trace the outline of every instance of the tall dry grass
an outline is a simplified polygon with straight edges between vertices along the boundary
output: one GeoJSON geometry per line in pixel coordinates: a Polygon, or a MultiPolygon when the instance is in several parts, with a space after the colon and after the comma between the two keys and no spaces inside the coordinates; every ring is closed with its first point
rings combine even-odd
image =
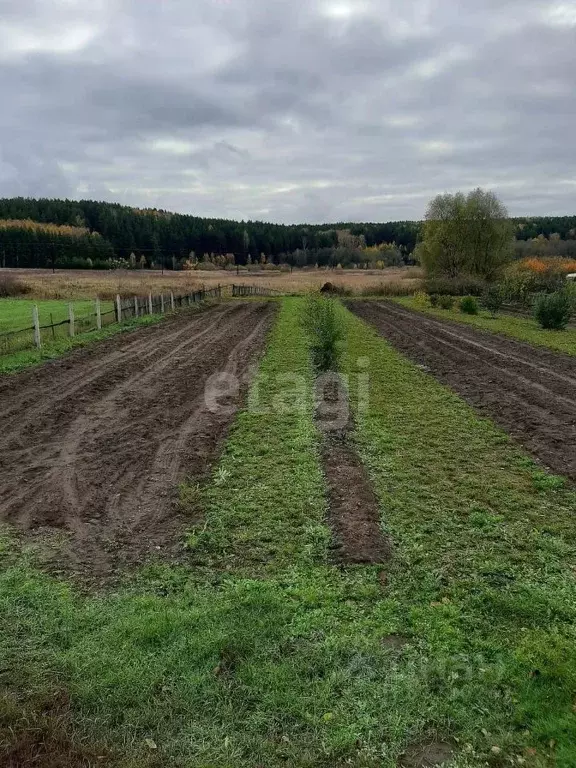
{"type": "Polygon", "coordinates": [[[383,294],[382,286],[391,285],[390,295],[396,295],[395,290],[410,294],[421,286],[420,273],[413,268],[391,268],[383,270],[349,270],[307,269],[290,272],[270,271],[242,271],[238,274],[229,270],[179,272],[131,271],[58,270],[54,273],[48,270],[0,270],[5,273],[12,273],[29,288],[31,297],[41,299],[77,299],[98,296],[103,299],[112,299],[118,294],[125,297],[153,293],[168,292],[181,293],[220,285],[224,286],[232,284],[253,285],[270,288],[287,294],[316,292],[327,282],[358,295],[374,293],[383,294]],[[403,287],[394,289],[398,284],[403,287]]]}

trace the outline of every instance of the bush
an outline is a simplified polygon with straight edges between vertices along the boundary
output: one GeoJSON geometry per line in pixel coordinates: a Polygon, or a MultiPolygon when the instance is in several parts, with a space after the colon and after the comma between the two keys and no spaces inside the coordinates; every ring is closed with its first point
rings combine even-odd
{"type": "Polygon", "coordinates": [[[427,293],[431,294],[433,293],[456,296],[468,295],[475,296],[481,296],[486,289],[487,285],[486,281],[474,276],[464,274],[454,278],[443,276],[431,277],[425,280],[424,286],[427,293]]]}
{"type": "Polygon", "coordinates": [[[431,307],[437,307],[439,302],[440,296],[439,294],[434,293],[429,295],[429,299],[431,307]]]}
{"type": "Polygon", "coordinates": [[[460,311],[466,314],[473,315],[477,315],[479,310],[478,302],[475,297],[471,296],[464,296],[460,301],[459,305],[460,311]]]}
{"type": "Polygon", "coordinates": [[[441,309],[446,310],[450,310],[454,307],[455,298],[450,295],[442,295],[438,297],[438,304],[441,309]]]}
{"type": "Polygon", "coordinates": [[[308,298],[304,318],[304,325],[311,338],[311,348],[313,364],[320,371],[337,370],[340,354],[340,344],[343,334],[340,320],[337,314],[334,300],[320,295],[315,295],[308,298]]]}
{"type": "Polygon", "coordinates": [[[573,301],[570,295],[567,291],[558,291],[551,294],[541,294],[536,300],[534,310],[536,319],[541,327],[545,329],[558,330],[564,329],[567,325],[571,318],[573,310],[573,301]]]}
{"type": "Polygon", "coordinates": [[[30,287],[20,281],[13,275],[9,273],[0,273],[0,298],[14,297],[24,295],[30,292],[30,287]]]}
{"type": "Polygon", "coordinates": [[[502,287],[499,285],[490,285],[485,291],[482,297],[482,305],[494,315],[501,309],[504,302],[504,293],[502,287]]]}
{"type": "Polygon", "coordinates": [[[421,291],[416,291],[413,296],[413,301],[416,306],[421,308],[425,308],[430,305],[430,298],[425,292],[421,291]]]}

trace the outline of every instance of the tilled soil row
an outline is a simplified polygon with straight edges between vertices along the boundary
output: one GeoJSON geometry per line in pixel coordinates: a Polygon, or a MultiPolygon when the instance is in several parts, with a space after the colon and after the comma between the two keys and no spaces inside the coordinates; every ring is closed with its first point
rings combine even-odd
{"type": "Polygon", "coordinates": [[[490,417],[520,443],[538,460],[555,472],[576,481],[576,358],[483,332],[455,323],[439,321],[389,302],[351,301],[348,305],[353,312],[376,327],[399,351],[434,375],[441,382],[449,386],[483,414],[490,417]]]}
{"type": "Polygon", "coordinates": [[[332,550],[335,561],[342,564],[383,563],[390,558],[392,551],[391,543],[381,530],[379,504],[366,469],[361,460],[350,438],[354,426],[348,400],[348,394],[338,374],[328,373],[319,377],[316,387],[316,423],[322,435],[321,452],[322,465],[327,485],[329,509],[328,520],[333,536],[332,550]]]}
{"type": "Polygon", "coordinates": [[[46,365],[0,380],[0,519],[43,536],[58,531],[70,534],[59,541],[52,557],[51,566],[83,573],[91,579],[107,578],[120,567],[141,562],[154,553],[172,559],[182,552],[181,535],[189,522],[174,503],[177,484],[186,477],[194,481],[206,476],[247,388],[249,367],[263,346],[274,312],[270,302],[220,304],[194,314],[184,313],[162,323],[127,334],[118,335],[46,365]],[[205,398],[206,379],[219,371],[239,377],[238,394],[220,398],[218,409],[208,405],[205,398]]]}

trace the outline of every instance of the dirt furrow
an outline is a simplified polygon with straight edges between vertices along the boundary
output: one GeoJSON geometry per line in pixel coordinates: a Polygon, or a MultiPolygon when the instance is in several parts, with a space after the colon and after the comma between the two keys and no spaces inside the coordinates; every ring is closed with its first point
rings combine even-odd
{"type": "Polygon", "coordinates": [[[489,416],[518,441],[536,458],[555,472],[576,480],[576,359],[452,323],[439,321],[388,302],[352,301],[349,305],[354,312],[375,326],[396,348],[454,390],[484,415],[489,416]]]}
{"type": "Polygon", "coordinates": [[[106,578],[121,565],[137,563],[155,552],[172,558],[183,550],[179,539],[187,524],[175,502],[176,484],[186,476],[197,480],[205,476],[247,387],[247,371],[262,347],[274,312],[270,303],[229,303],[194,314],[182,315],[155,328],[118,336],[64,360],[0,382],[1,397],[14,415],[6,420],[1,415],[0,516],[5,521],[44,535],[58,530],[68,534],[57,554],[63,565],[92,578],[106,578]],[[221,398],[221,408],[209,408],[205,400],[205,383],[212,374],[222,371],[240,377],[236,397],[221,398]]]}

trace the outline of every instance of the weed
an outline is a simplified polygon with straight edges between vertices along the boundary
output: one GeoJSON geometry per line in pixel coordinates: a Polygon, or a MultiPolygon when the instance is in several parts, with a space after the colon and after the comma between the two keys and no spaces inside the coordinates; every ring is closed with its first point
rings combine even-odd
{"type": "Polygon", "coordinates": [[[436,293],[433,293],[429,295],[429,301],[431,306],[433,307],[437,307],[439,303],[440,297],[440,295],[436,293]]]}
{"type": "Polygon", "coordinates": [[[479,311],[478,303],[475,297],[471,296],[465,296],[460,300],[459,305],[460,311],[466,314],[471,315],[477,315],[479,311]]]}
{"type": "Polygon", "coordinates": [[[566,291],[559,291],[549,294],[542,294],[537,297],[534,308],[534,312],[536,320],[543,329],[554,330],[562,330],[566,328],[572,316],[573,310],[573,302],[570,294],[566,291]]]}
{"type": "Polygon", "coordinates": [[[443,294],[438,297],[438,305],[440,309],[446,310],[450,310],[454,307],[455,299],[452,295],[443,294]]]}
{"type": "Polygon", "coordinates": [[[487,287],[482,296],[482,305],[495,316],[502,308],[504,301],[504,293],[502,287],[496,283],[487,287]]]}
{"type": "Polygon", "coordinates": [[[19,280],[13,275],[9,273],[0,273],[0,298],[14,297],[28,294],[31,290],[29,286],[19,280]]]}
{"type": "Polygon", "coordinates": [[[339,318],[335,310],[336,306],[334,300],[324,296],[312,295],[307,299],[304,322],[305,327],[311,339],[311,351],[313,363],[318,371],[337,370],[340,353],[340,345],[343,333],[339,318]]]}

